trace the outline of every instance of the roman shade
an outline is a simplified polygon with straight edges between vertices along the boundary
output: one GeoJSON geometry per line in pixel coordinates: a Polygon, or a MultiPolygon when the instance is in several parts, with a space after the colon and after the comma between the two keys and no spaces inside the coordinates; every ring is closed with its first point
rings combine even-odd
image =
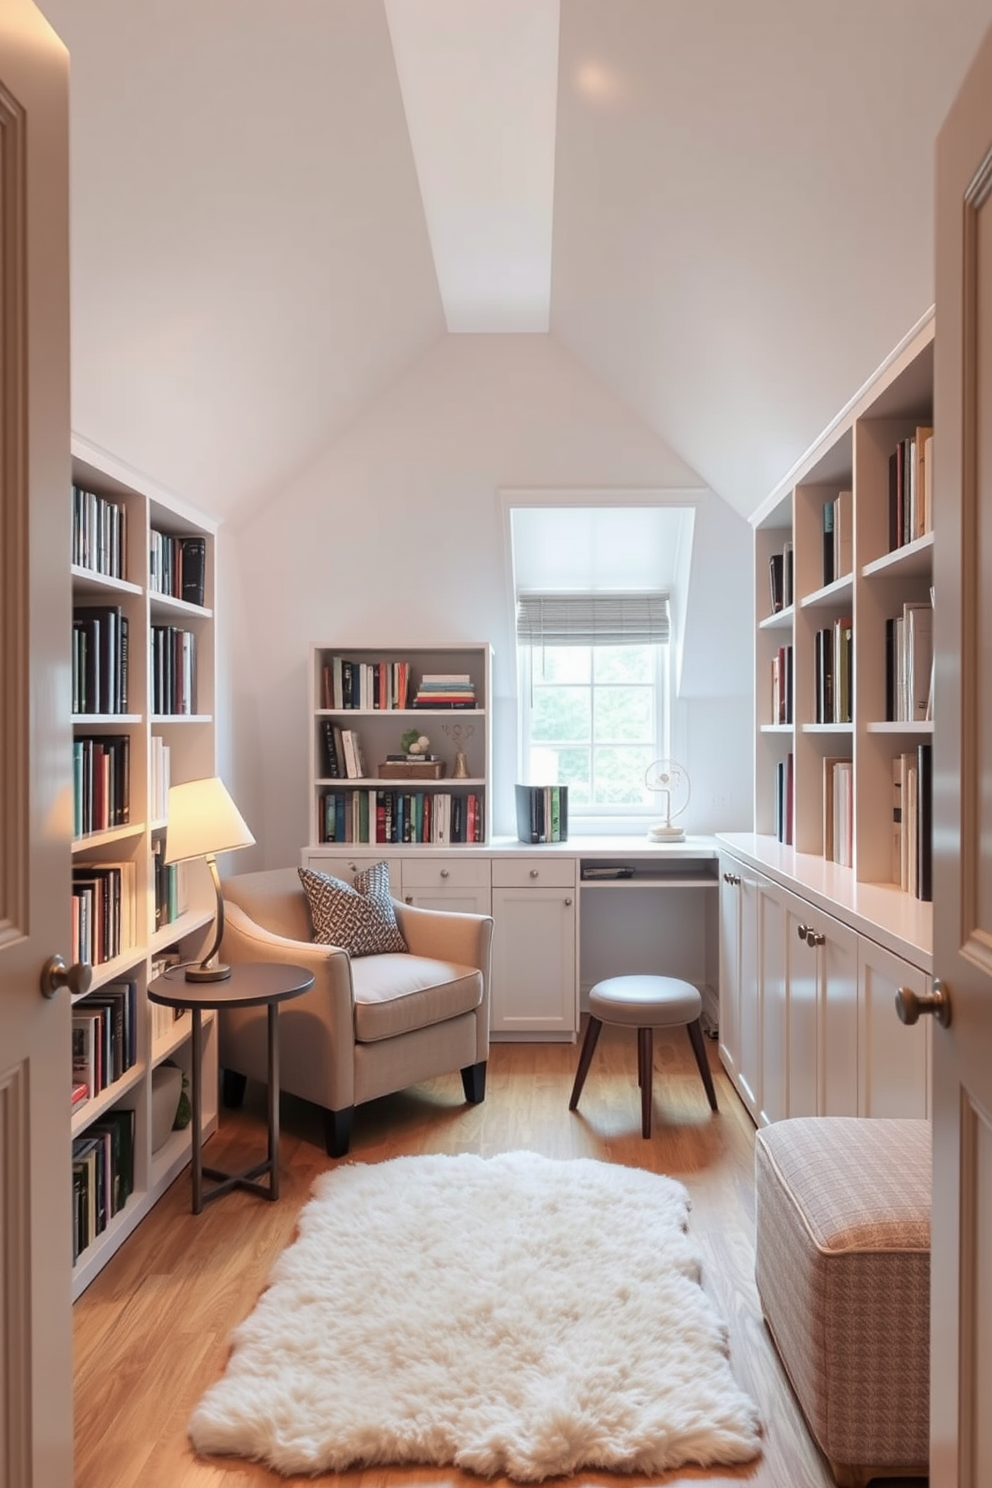
{"type": "Polygon", "coordinates": [[[663,592],[629,593],[542,593],[519,593],[517,603],[517,635],[519,643],[534,646],[663,644],[670,640],[670,611],[668,594],[663,592]]]}

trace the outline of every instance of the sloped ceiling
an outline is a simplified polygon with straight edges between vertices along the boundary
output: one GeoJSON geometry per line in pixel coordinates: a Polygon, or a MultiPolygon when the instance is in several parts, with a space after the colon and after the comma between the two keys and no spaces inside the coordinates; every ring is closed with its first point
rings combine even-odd
{"type": "MultiPolygon", "coordinates": [[[[550,331],[736,509],[749,513],[926,309],[932,298],[932,154],[938,126],[992,15],[988,0],[587,0],[561,0],[550,331]]],[[[273,497],[446,330],[383,0],[42,0],[42,8],[69,48],[72,64],[73,426],[79,434],[222,516],[273,497]]]]}

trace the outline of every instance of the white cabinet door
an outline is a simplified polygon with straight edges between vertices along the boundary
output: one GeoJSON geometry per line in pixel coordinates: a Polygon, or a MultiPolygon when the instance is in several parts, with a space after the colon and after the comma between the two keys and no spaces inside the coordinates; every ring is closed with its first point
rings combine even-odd
{"type": "Polygon", "coordinates": [[[737,1088],[753,1118],[758,1120],[760,1098],[761,1016],[761,974],[759,924],[759,898],[769,882],[743,863],[740,868],[740,980],[737,1088]]]}
{"type": "Polygon", "coordinates": [[[819,1114],[819,1081],[818,1048],[820,1016],[820,955],[817,947],[808,943],[807,936],[813,911],[809,903],[790,893],[786,897],[785,935],[787,964],[787,989],[786,1036],[788,1076],[787,1116],[814,1116],[819,1114]]]}
{"type": "Polygon", "coordinates": [[[719,998],[719,1050],[722,1063],[735,1084],[738,1080],[740,1059],[740,1008],[741,950],[740,941],[742,865],[735,859],[720,855],[719,998]]]}
{"type": "Polygon", "coordinates": [[[817,968],[819,1021],[819,1114],[852,1116],[858,1113],[857,1079],[858,1061],[858,935],[848,926],[811,906],[809,924],[818,958],[817,968]]]}
{"type": "Polygon", "coordinates": [[[491,912],[490,865],[488,858],[473,858],[437,857],[432,854],[428,857],[402,861],[402,896],[405,902],[416,907],[464,913],[487,914],[491,912]]]}
{"type": "Polygon", "coordinates": [[[575,886],[494,887],[492,895],[494,920],[491,1031],[494,1036],[525,1038],[532,1035],[544,1040],[559,1038],[574,1041],[579,1024],[576,973],[576,927],[575,886]]]}
{"type": "Polygon", "coordinates": [[[758,984],[759,988],[760,1071],[758,1119],[762,1125],[782,1119],[788,1114],[788,948],[786,939],[788,920],[788,892],[773,883],[761,880],[755,886],[759,964],[758,984]]]}
{"type": "Polygon", "coordinates": [[[895,1011],[896,991],[903,985],[921,997],[931,989],[925,973],[871,941],[861,937],[859,949],[859,1091],[858,1114],[865,1116],[904,1117],[929,1117],[930,1022],[924,1019],[912,1026],[903,1025],[895,1011]]]}

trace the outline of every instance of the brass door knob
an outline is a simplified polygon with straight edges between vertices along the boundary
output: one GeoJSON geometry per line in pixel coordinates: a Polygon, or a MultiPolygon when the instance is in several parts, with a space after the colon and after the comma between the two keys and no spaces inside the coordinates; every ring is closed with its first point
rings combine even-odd
{"type": "Polygon", "coordinates": [[[921,1015],[932,1015],[941,1027],[948,1027],[951,1020],[951,1010],[948,990],[938,977],[932,982],[932,992],[919,994],[906,987],[898,988],[895,998],[896,1011],[900,1021],[907,1025],[912,1025],[917,1023],[921,1015]]]}
{"type": "Polygon", "coordinates": [[[92,982],[92,966],[87,963],[77,962],[67,967],[62,957],[56,954],[48,960],[42,970],[40,978],[40,988],[44,997],[51,998],[63,987],[68,987],[73,996],[82,996],[88,991],[92,982]]]}

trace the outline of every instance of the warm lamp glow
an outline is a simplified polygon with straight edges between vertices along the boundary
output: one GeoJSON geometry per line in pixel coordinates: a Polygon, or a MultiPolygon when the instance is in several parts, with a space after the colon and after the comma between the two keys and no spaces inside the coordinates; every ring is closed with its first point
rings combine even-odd
{"type": "Polygon", "coordinates": [[[224,918],[222,890],[216,866],[216,854],[252,845],[256,841],[219,777],[210,777],[174,786],[169,790],[165,862],[172,863],[203,857],[206,861],[214,884],[217,903],[215,935],[210,947],[200,964],[186,968],[186,979],[192,981],[220,981],[230,977],[230,967],[215,961],[223,936],[224,918]]]}

